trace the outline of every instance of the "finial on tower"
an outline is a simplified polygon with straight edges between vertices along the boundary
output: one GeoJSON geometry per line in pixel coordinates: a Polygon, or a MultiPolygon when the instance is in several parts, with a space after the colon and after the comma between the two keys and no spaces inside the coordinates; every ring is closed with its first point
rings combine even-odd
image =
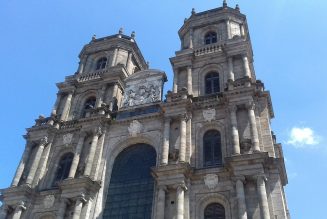
{"type": "Polygon", "coordinates": [[[131,36],[131,41],[134,42],[135,38],[135,31],[132,31],[131,36]]]}
{"type": "Polygon", "coordinates": [[[118,34],[118,38],[121,38],[123,33],[123,29],[122,26],[119,30],[118,34]]]}
{"type": "Polygon", "coordinates": [[[239,3],[238,5],[237,3],[235,9],[238,11],[240,11],[239,3]]]}
{"type": "Polygon", "coordinates": [[[194,15],[196,13],[194,8],[192,8],[191,14],[194,15]]]}
{"type": "Polygon", "coordinates": [[[119,34],[123,34],[123,29],[122,26],[119,30],[119,34]]]}
{"type": "Polygon", "coordinates": [[[225,0],[223,2],[223,6],[224,8],[227,7],[227,1],[225,0]]]}

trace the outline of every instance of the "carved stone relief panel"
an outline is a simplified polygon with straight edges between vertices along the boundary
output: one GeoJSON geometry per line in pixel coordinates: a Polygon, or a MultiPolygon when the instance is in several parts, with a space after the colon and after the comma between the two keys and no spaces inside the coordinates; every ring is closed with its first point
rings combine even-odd
{"type": "Polygon", "coordinates": [[[204,178],[204,182],[205,184],[208,188],[209,189],[211,190],[216,188],[218,184],[218,175],[214,174],[207,174],[204,178]]]}
{"type": "Polygon", "coordinates": [[[205,120],[205,121],[210,122],[213,120],[215,120],[216,112],[216,110],[214,109],[206,109],[208,110],[204,110],[202,111],[203,117],[205,120]]]}
{"type": "Polygon", "coordinates": [[[163,80],[164,75],[165,74],[161,73],[142,71],[135,74],[138,74],[126,80],[126,86],[124,95],[123,100],[123,107],[130,107],[161,101],[162,96],[163,80]]]}

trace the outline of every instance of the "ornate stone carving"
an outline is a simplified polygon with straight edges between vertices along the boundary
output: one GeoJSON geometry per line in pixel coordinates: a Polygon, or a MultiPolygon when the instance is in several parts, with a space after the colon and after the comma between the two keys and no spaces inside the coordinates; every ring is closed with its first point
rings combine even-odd
{"type": "Polygon", "coordinates": [[[137,73],[127,79],[126,84],[125,93],[123,99],[123,107],[130,107],[161,101],[163,81],[163,76],[164,76],[162,72],[157,72],[154,70],[146,70],[137,73]]]}
{"type": "Polygon", "coordinates": [[[71,143],[73,138],[73,134],[69,133],[64,135],[63,136],[63,144],[67,145],[71,143]]]}
{"type": "Polygon", "coordinates": [[[48,142],[48,136],[44,136],[40,141],[41,146],[42,145],[46,145],[48,142]]]}
{"type": "Polygon", "coordinates": [[[53,205],[55,201],[55,199],[54,195],[48,195],[44,198],[43,202],[43,206],[46,208],[51,208],[53,205]]]}
{"type": "Polygon", "coordinates": [[[205,121],[210,122],[215,119],[216,114],[216,110],[214,109],[206,109],[208,110],[203,110],[202,115],[203,113],[203,119],[204,117],[205,121]]]}
{"type": "Polygon", "coordinates": [[[128,126],[129,135],[134,137],[142,131],[143,125],[139,122],[137,120],[133,120],[130,124],[129,128],[128,126]]]}
{"type": "Polygon", "coordinates": [[[98,127],[94,129],[94,134],[100,136],[102,134],[103,134],[102,128],[100,127],[98,127]]]}
{"type": "Polygon", "coordinates": [[[127,89],[126,94],[124,97],[123,106],[125,107],[129,107],[133,106],[138,105],[160,101],[161,97],[161,94],[159,86],[160,86],[158,82],[151,82],[153,83],[147,82],[143,82],[145,83],[135,89],[134,85],[128,88],[127,89]]]}
{"type": "Polygon", "coordinates": [[[204,178],[204,182],[207,187],[211,190],[216,188],[218,184],[218,175],[214,174],[207,174],[204,178]]]}

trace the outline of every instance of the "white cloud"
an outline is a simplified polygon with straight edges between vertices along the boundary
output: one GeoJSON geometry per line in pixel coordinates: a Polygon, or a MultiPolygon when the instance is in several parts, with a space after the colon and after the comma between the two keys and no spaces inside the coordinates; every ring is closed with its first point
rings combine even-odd
{"type": "Polygon", "coordinates": [[[289,144],[295,147],[296,148],[302,148],[311,147],[320,143],[320,137],[316,135],[312,129],[307,127],[301,127],[303,128],[297,127],[293,127],[291,130],[290,134],[289,139],[287,142],[287,144],[289,144]]]}

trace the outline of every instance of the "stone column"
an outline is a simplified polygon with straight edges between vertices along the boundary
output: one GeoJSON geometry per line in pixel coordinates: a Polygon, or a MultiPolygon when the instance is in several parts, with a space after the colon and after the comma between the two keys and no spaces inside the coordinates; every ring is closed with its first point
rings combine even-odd
{"type": "Polygon", "coordinates": [[[101,90],[98,91],[96,106],[97,108],[101,107],[102,103],[103,103],[104,95],[106,89],[106,85],[103,85],[101,89],[101,90]]]}
{"type": "Polygon", "coordinates": [[[244,24],[241,24],[240,27],[241,36],[244,37],[245,35],[244,24]]]}
{"type": "Polygon", "coordinates": [[[45,137],[41,139],[40,144],[39,144],[33,161],[29,171],[28,178],[27,176],[26,184],[32,185],[33,180],[35,176],[35,174],[39,165],[40,160],[44,149],[45,145],[48,144],[48,138],[46,135],[45,137]]]}
{"type": "Polygon", "coordinates": [[[247,219],[247,212],[245,199],[244,186],[243,182],[245,181],[244,177],[241,177],[236,180],[236,189],[238,204],[239,219],[247,219]]]}
{"type": "Polygon", "coordinates": [[[79,137],[79,140],[77,145],[75,151],[74,157],[71,165],[70,170],[68,177],[69,178],[74,178],[76,173],[77,168],[79,163],[80,157],[80,155],[82,151],[86,135],[85,131],[84,133],[83,131],[79,137]]]}
{"type": "Polygon", "coordinates": [[[226,22],[227,35],[227,39],[230,39],[231,37],[230,21],[227,19],[226,22]]]}
{"type": "Polygon", "coordinates": [[[113,87],[112,92],[111,99],[109,104],[109,108],[112,112],[113,109],[114,99],[115,97],[117,100],[118,91],[118,85],[116,82],[113,87]]]}
{"type": "Polygon", "coordinates": [[[184,219],[184,192],[186,189],[185,185],[179,185],[177,186],[176,195],[176,200],[177,204],[176,209],[176,219],[184,219]]]}
{"type": "Polygon", "coordinates": [[[67,95],[67,96],[64,106],[60,119],[62,121],[66,121],[69,111],[71,105],[72,95],[73,97],[73,92],[69,92],[67,95]]]}
{"type": "Polygon", "coordinates": [[[43,151],[43,153],[42,153],[38,167],[32,183],[32,187],[33,187],[39,183],[39,181],[44,175],[46,171],[46,168],[48,160],[51,147],[52,143],[52,139],[51,139],[43,151]]]}
{"type": "Polygon", "coordinates": [[[24,152],[20,161],[19,165],[17,169],[13,180],[11,186],[13,187],[17,186],[20,180],[25,168],[25,166],[27,163],[29,159],[30,154],[32,145],[30,142],[27,142],[25,148],[24,152]]]}
{"type": "Polygon", "coordinates": [[[98,142],[99,137],[102,133],[101,128],[99,127],[93,132],[95,132],[93,137],[90,149],[89,154],[86,165],[84,172],[84,176],[90,176],[91,174],[92,167],[95,154],[98,142]]]}
{"type": "Polygon", "coordinates": [[[165,207],[165,199],[166,187],[164,186],[159,186],[158,191],[157,208],[156,215],[156,219],[164,219],[165,207]]]}
{"type": "Polygon", "coordinates": [[[180,140],[179,157],[179,162],[185,162],[186,154],[186,118],[184,114],[180,119],[180,140]]]}
{"type": "Polygon", "coordinates": [[[81,211],[82,211],[83,203],[87,202],[86,201],[85,196],[84,194],[81,194],[80,197],[77,198],[76,201],[75,205],[72,219],[80,219],[81,211]]]}
{"type": "Polygon", "coordinates": [[[85,64],[86,62],[86,58],[88,57],[84,56],[83,55],[82,59],[80,59],[78,70],[79,75],[80,74],[83,73],[85,64]]]}
{"type": "MultiPolygon", "coordinates": [[[[96,150],[97,152],[94,158],[93,166],[91,176],[92,179],[96,180],[98,179],[98,175],[100,170],[100,166],[102,161],[103,148],[105,137],[106,132],[104,130],[99,138],[97,148],[96,150]]],[[[101,174],[100,176],[99,175],[101,181],[101,174]]]]}
{"type": "Polygon", "coordinates": [[[169,118],[165,118],[164,129],[164,137],[163,141],[162,152],[161,165],[167,165],[168,163],[169,148],[170,132],[170,125],[171,119],[169,118]]]}
{"type": "Polygon", "coordinates": [[[188,94],[193,94],[192,81],[192,68],[193,67],[189,66],[187,68],[187,84],[188,94]]]}
{"type": "Polygon", "coordinates": [[[233,57],[228,57],[228,81],[232,81],[236,80],[234,78],[234,74],[233,70],[234,72],[233,65],[233,57]]]}
{"type": "Polygon", "coordinates": [[[16,206],[12,219],[20,219],[23,211],[26,210],[26,207],[24,202],[22,201],[16,206]]]}
{"type": "Polygon", "coordinates": [[[253,148],[253,151],[260,151],[259,140],[258,133],[257,129],[256,120],[254,109],[255,109],[255,104],[252,102],[251,102],[247,104],[248,114],[250,124],[251,132],[251,136],[253,148]]]}
{"type": "Polygon", "coordinates": [[[187,162],[191,163],[192,149],[192,119],[191,115],[190,115],[187,122],[187,135],[186,133],[187,138],[186,142],[187,150],[185,150],[189,153],[187,153],[187,157],[186,162],[187,162]]]}
{"type": "Polygon", "coordinates": [[[234,105],[229,108],[230,112],[231,125],[232,137],[233,155],[241,154],[240,153],[240,149],[239,136],[237,120],[237,113],[236,115],[237,110],[237,106],[234,105]]]}
{"type": "Polygon", "coordinates": [[[118,48],[115,48],[112,61],[111,66],[115,66],[118,53],[118,48]]]}
{"type": "Polygon", "coordinates": [[[57,112],[58,108],[61,98],[61,93],[57,93],[57,96],[54,106],[53,106],[51,114],[53,115],[57,115],[57,112]]]}
{"type": "Polygon", "coordinates": [[[263,219],[270,219],[270,216],[268,202],[266,191],[266,187],[265,183],[266,179],[265,176],[258,176],[257,179],[257,188],[259,200],[260,207],[261,213],[263,219]]]}
{"type": "Polygon", "coordinates": [[[127,70],[128,71],[130,67],[130,63],[132,59],[132,52],[130,52],[129,51],[128,56],[126,64],[126,68],[127,70]]]}
{"type": "Polygon", "coordinates": [[[178,91],[178,76],[179,74],[177,69],[174,70],[175,75],[174,73],[173,86],[173,93],[177,93],[178,91]]]}
{"type": "Polygon", "coordinates": [[[251,73],[249,63],[248,58],[246,54],[243,54],[242,56],[244,68],[244,77],[251,78],[251,73]]]}
{"type": "Polygon", "coordinates": [[[190,33],[189,42],[189,48],[192,49],[193,49],[193,29],[190,29],[190,33]]]}
{"type": "Polygon", "coordinates": [[[58,211],[57,216],[56,218],[59,219],[64,219],[65,214],[68,203],[68,199],[64,198],[62,198],[60,202],[58,211]]]}

